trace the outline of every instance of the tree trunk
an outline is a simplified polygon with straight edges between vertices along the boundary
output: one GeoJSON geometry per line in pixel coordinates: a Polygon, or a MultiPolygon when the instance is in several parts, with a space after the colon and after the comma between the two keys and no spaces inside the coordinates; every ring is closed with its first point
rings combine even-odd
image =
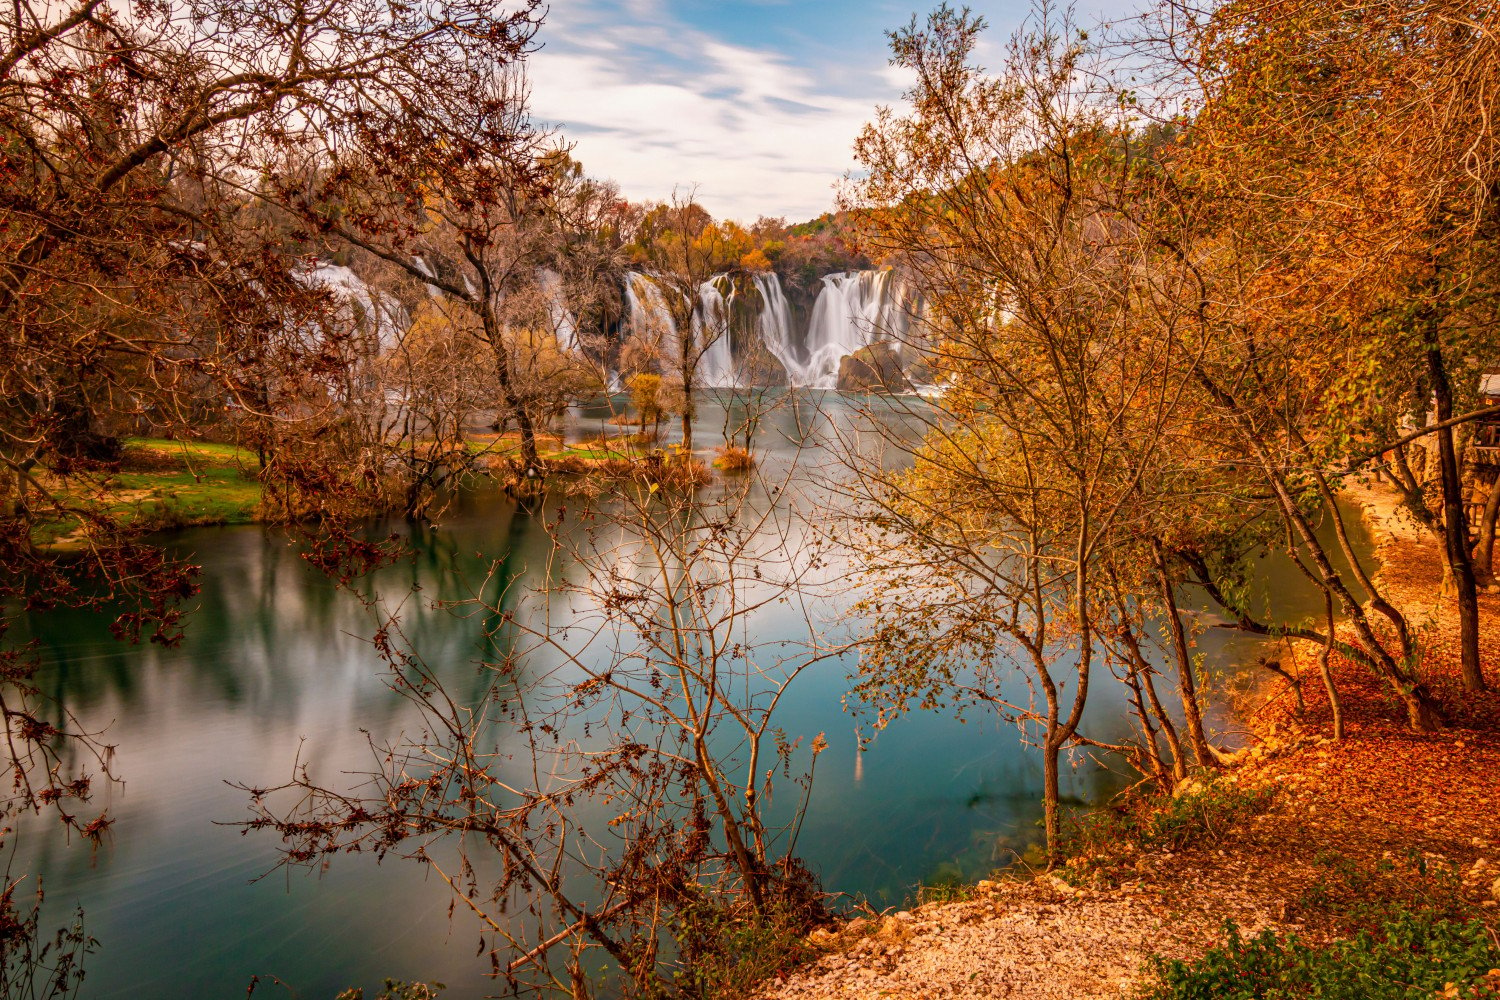
{"type": "Polygon", "coordinates": [[[1440,716],[1436,704],[1424,685],[1411,672],[1409,663],[1398,663],[1379,641],[1362,606],[1354,598],[1333,567],[1326,550],[1298,505],[1281,467],[1256,426],[1243,411],[1234,397],[1204,372],[1198,372],[1198,381],[1215,400],[1228,411],[1276,497],[1282,516],[1314,562],[1325,587],[1343,606],[1365,650],[1403,703],[1411,730],[1430,733],[1440,727],[1440,716]]]}
{"type": "Polygon", "coordinates": [[[1492,558],[1496,530],[1497,516],[1500,516],[1500,476],[1497,476],[1489,491],[1480,524],[1478,541],[1474,550],[1473,559],[1476,569],[1490,576],[1494,575],[1492,558]]]}
{"type": "Polygon", "coordinates": [[[1202,769],[1216,766],[1217,762],[1204,733],[1197,695],[1192,661],[1166,562],[1159,541],[1152,539],[1152,547],[1166,616],[1176,656],[1179,690],[1184,712],[1184,726],[1193,750],[1195,763],[1202,769]]]}
{"type": "Polygon", "coordinates": [[[681,446],[684,451],[690,453],[693,447],[692,432],[696,410],[693,392],[696,370],[696,360],[686,345],[682,354],[682,396],[681,425],[682,433],[681,446]]]}
{"type": "Polygon", "coordinates": [[[1127,644],[1136,673],[1140,678],[1142,689],[1161,728],[1161,732],[1167,743],[1172,759],[1172,768],[1175,779],[1180,781],[1187,777],[1186,761],[1176,728],[1161,702],[1153,682],[1153,669],[1142,653],[1133,630],[1126,626],[1122,631],[1122,637],[1127,644]]]}
{"type": "MultiPolygon", "coordinates": [[[[1443,523],[1445,548],[1456,591],[1460,628],[1461,670],[1464,688],[1476,691],[1485,689],[1479,654],[1477,585],[1469,550],[1469,542],[1464,498],[1453,428],[1446,427],[1437,432],[1444,514],[1443,523]]],[[[1437,338],[1436,321],[1428,320],[1427,367],[1434,390],[1437,422],[1447,421],[1452,415],[1452,393],[1437,338]]]]}
{"type": "Polygon", "coordinates": [[[1327,640],[1319,654],[1319,670],[1329,699],[1333,726],[1333,739],[1338,742],[1344,739],[1345,732],[1341,698],[1331,668],[1331,661],[1336,623],[1332,595],[1325,592],[1325,611],[1327,626],[1327,640]]]}
{"type": "Polygon", "coordinates": [[[1048,863],[1049,870],[1060,861],[1060,802],[1059,749],[1050,734],[1043,741],[1044,767],[1044,822],[1048,863]]]}
{"type": "MultiPolygon", "coordinates": [[[[1127,683],[1131,692],[1131,705],[1141,725],[1145,739],[1145,745],[1142,749],[1142,754],[1149,758],[1149,771],[1162,791],[1169,791],[1172,785],[1172,779],[1163,760],[1157,728],[1153,723],[1153,717],[1146,706],[1139,669],[1132,668],[1127,675],[1127,683]]],[[[1146,767],[1140,767],[1142,773],[1148,773],[1146,767]]]]}
{"type": "Polygon", "coordinates": [[[521,438],[522,463],[528,474],[538,471],[540,465],[533,423],[523,405],[515,386],[504,339],[500,326],[492,310],[485,308],[481,312],[486,338],[490,344],[496,365],[497,378],[504,402],[517,423],[521,438]]]}

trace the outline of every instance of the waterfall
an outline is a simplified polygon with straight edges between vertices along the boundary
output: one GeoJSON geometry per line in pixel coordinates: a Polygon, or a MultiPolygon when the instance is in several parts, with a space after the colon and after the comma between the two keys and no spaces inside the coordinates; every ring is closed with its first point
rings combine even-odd
{"type": "Polygon", "coordinates": [[[628,307],[627,324],[629,336],[664,353],[670,350],[675,341],[676,326],[663,291],[649,276],[639,272],[627,272],[625,283],[625,293],[628,307]]]}
{"type": "MultiPolygon", "coordinates": [[[[697,385],[718,388],[737,385],[736,371],[728,329],[730,312],[734,297],[733,289],[727,298],[720,289],[716,278],[702,284],[698,291],[698,304],[692,319],[691,333],[700,354],[695,373],[697,385]]],[[[630,272],[626,275],[625,290],[627,305],[627,335],[654,349],[665,371],[680,374],[678,334],[666,296],[672,292],[664,290],[651,276],[638,272],[630,272]]]]}
{"type": "MultiPolygon", "coordinates": [[[[763,346],[786,370],[790,386],[835,389],[841,359],[874,342],[891,343],[899,355],[912,334],[920,297],[890,270],[870,270],[826,275],[803,337],[794,329],[791,310],[777,275],[766,271],[749,276],[761,300],[754,329],[763,346]]],[[[721,275],[699,286],[690,334],[701,353],[696,372],[696,384],[713,388],[730,388],[745,381],[728,328],[738,289],[721,275]]],[[[631,271],[624,282],[627,305],[626,335],[656,350],[665,370],[676,372],[677,331],[667,297],[672,293],[646,274],[631,271]]]]}
{"type": "Polygon", "coordinates": [[[805,342],[808,361],[795,367],[787,367],[794,385],[835,389],[841,360],[861,348],[877,342],[893,342],[898,349],[906,341],[912,322],[913,297],[904,284],[895,281],[891,270],[868,270],[826,275],[811,316],[805,342]]]}
{"type": "Polygon", "coordinates": [[[805,366],[804,356],[798,349],[793,331],[790,309],[777,275],[773,272],[761,272],[754,275],[753,280],[762,302],[757,321],[758,330],[762,343],[785,369],[792,384],[797,384],[795,373],[800,372],[805,366]]]}
{"type": "Polygon", "coordinates": [[[362,327],[373,337],[377,351],[384,352],[394,348],[411,322],[405,309],[391,296],[373,289],[348,267],[315,258],[293,272],[294,277],[306,286],[324,288],[344,304],[341,317],[358,327],[362,327]]]}
{"type": "Polygon", "coordinates": [[[695,374],[697,384],[711,388],[732,388],[738,384],[729,328],[731,311],[735,295],[733,287],[727,299],[718,286],[716,278],[702,284],[699,289],[699,307],[694,313],[692,326],[695,346],[700,352],[695,374]]]}
{"type": "Polygon", "coordinates": [[[561,275],[548,268],[537,268],[536,278],[546,302],[550,326],[560,349],[569,353],[577,353],[579,349],[576,319],[568,309],[561,275]]]}

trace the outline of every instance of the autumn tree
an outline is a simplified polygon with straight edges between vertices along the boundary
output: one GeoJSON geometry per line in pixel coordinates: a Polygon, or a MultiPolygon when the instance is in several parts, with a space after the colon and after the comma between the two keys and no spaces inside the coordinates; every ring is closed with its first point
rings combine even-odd
{"type": "Polygon", "coordinates": [[[632,250],[659,290],[673,324],[660,346],[659,365],[683,388],[679,410],[683,448],[693,448],[693,426],[698,412],[693,391],[703,386],[702,362],[712,348],[727,349],[730,336],[731,312],[726,302],[731,273],[754,248],[751,236],[734,223],[718,223],[688,194],[675,193],[671,201],[651,208],[640,223],[632,250]],[[718,279],[724,287],[710,284],[718,279]]]}
{"type": "Polygon", "coordinates": [[[7,633],[14,615],[65,606],[107,610],[121,639],[175,643],[181,626],[181,602],[195,593],[194,566],[169,557],[120,516],[104,482],[126,432],[184,433],[213,422],[278,417],[313,436],[339,408],[335,388],[352,342],[333,297],[301,280],[277,233],[248,217],[246,187],[278,153],[310,130],[381,130],[380,122],[451,88],[468,67],[519,58],[539,16],[535,3],[498,11],[488,3],[393,5],[347,0],[311,7],[296,0],[249,4],[226,0],[121,5],[92,0],[53,4],[17,0],[0,11],[0,398],[0,560],[8,570],[0,587],[0,691],[14,791],[7,810],[52,808],[93,841],[109,826],[84,805],[108,753],[50,713],[32,678],[37,658],[7,633]]]}
{"type": "Polygon", "coordinates": [[[1476,379],[1494,353],[1494,189],[1500,166],[1491,111],[1500,68],[1492,14],[1485,5],[1464,2],[1301,5],[1245,0],[1202,10],[1174,4],[1166,32],[1172,60],[1192,81],[1183,169],[1199,197],[1214,198],[1222,226],[1240,233],[1235,252],[1255,261],[1242,284],[1247,322],[1274,354],[1285,344],[1322,392],[1304,403],[1307,421],[1290,443],[1304,465],[1336,468],[1395,444],[1388,468],[1413,514],[1442,541],[1459,612],[1462,674],[1467,687],[1482,688],[1475,579],[1462,469],[1461,413],[1474,408],[1476,379]],[[1415,467],[1408,429],[1428,423],[1433,463],[1415,467]]]}
{"type": "Polygon", "coordinates": [[[1061,755],[1070,748],[1096,744],[1082,728],[1090,691],[1100,679],[1101,632],[1119,626],[1107,610],[1107,558],[1139,537],[1133,522],[1150,469],[1161,459],[1195,360],[1172,342],[1142,336],[1137,315],[1150,308],[1149,293],[1134,276],[1141,236],[1114,204],[1133,171],[1128,126],[1082,85],[1092,57],[1069,22],[1044,10],[1033,27],[1011,40],[1003,70],[991,77],[971,62],[983,21],[945,7],[891,35],[893,62],[916,76],[903,114],[884,108],[860,137],[855,152],[869,176],[851,192],[865,213],[870,254],[897,259],[915,277],[928,306],[922,338],[939,344],[934,364],[950,387],[934,406],[911,414],[925,433],[916,448],[893,437],[887,454],[908,455],[912,466],[862,474],[865,561],[882,594],[867,605],[877,624],[861,665],[863,692],[896,705],[947,700],[988,704],[1025,725],[1043,757],[1047,844],[1055,856],[1061,829],[1061,755]],[[1005,693],[1003,679],[1017,666],[1032,690],[1028,698],[1005,693]]]}

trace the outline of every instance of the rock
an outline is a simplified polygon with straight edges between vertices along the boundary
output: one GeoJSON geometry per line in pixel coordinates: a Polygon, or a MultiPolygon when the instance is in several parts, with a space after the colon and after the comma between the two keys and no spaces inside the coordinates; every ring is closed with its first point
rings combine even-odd
{"type": "Polygon", "coordinates": [[[745,382],[757,387],[784,386],[790,384],[787,372],[781,363],[762,350],[752,352],[738,360],[738,367],[744,369],[745,382]]]}
{"type": "Polygon", "coordinates": [[[891,344],[877,343],[862,348],[841,359],[837,381],[837,388],[842,391],[894,393],[908,389],[908,382],[902,371],[899,357],[891,344]]]}
{"type": "Polygon", "coordinates": [[[989,880],[980,880],[976,885],[976,891],[980,893],[986,893],[995,891],[998,887],[996,882],[989,880]]]}
{"type": "Polygon", "coordinates": [[[1491,886],[1491,896],[1500,901],[1500,878],[1497,878],[1491,886]]]}
{"type": "Polygon", "coordinates": [[[1071,885],[1056,875],[1049,875],[1046,879],[1047,884],[1055,891],[1063,895],[1072,896],[1077,894],[1077,890],[1071,885]]]}

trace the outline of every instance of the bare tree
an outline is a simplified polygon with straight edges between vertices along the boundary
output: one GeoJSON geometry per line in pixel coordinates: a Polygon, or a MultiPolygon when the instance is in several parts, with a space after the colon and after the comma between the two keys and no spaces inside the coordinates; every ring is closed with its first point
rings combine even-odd
{"type": "Polygon", "coordinates": [[[603,951],[630,995],[656,995],[674,985],[690,995],[711,954],[748,977],[763,955],[724,956],[722,935],[732,921],[766,928],[786,941],[822,916],[821,896],[794,854],[799,805],[782,811],[791,821],[779,826],[769,819],[772,789],[797,767],[807,787],[823,741],[820,733],[808,745],[777,728],[777,708],[802,672],[838,650],[824,648],[810,622],[804,636],[757,637],[753,622],[761,612],[801,593],[811,561],[791,560],[799,545],[784,514],[756,507],[749,484],[711,500],[642,480],[622,487],[613,499],[579,497],[552,512],[553,563],[535,570],[553,583],[543,591],[454,608],[464,613],[483,612],[491,624],[479,700],[444,690],[389,617],[375,639],[393,669],[393,686],[422,709],[426,733],[409,743],[374,749],[381,765],[362,788],[345,791],[320,786],[302,769],[285,788],[252,790],[258,815],[249,826],[277,830],[285,840],[287,861],[311,863],[344,851],[371,850],[410,857],[437,872],[484,927],[495,972],[510,982],[577,996],[590,992],[588,952],[603,951]]]}

